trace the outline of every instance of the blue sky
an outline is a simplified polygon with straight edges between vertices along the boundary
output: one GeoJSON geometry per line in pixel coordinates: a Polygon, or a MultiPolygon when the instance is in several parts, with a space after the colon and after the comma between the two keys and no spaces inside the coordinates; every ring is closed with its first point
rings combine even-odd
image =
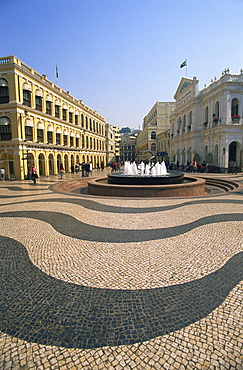
{"type": "Polygon", "coordinates": [[[157,101],[172,101],[181,78],[186,75],[186,68],[179,69],[179,66],[186,58],[188,62],[187,77],[195,76],[199,79],[201,88],[215,77],[219,78],[224,68],[230,68],[231,73],[238,74],[243,65],[243,49],[242,45],[243,33],[243,0],[167,0],[21,0],[0,0],[0,13],[5,25],[1,27],[0,40],[1,56],[15,55],[28,65],[42,74],[46,74],[49,80],[56,82],[55,69],[57,63],[59,72],[58,85],[102,115],[109,123],[122,127],[128,126],[136,129],[142,126],[143,118],[157,101]]]}

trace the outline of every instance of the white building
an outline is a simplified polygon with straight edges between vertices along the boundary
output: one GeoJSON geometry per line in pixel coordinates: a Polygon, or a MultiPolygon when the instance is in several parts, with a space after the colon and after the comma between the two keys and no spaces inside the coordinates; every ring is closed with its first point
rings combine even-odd
{"type": "Polygon", "coordinates": [[[235,160],[236,160],[238,169],[242,170],[243,162],[242,153],[243,131],[243,70],[241,70],[239,75],[231,75],[228,70],[224,70],[220,79],[214,79],[208,87],[204,86],[203,90],[199,91],[199,82],[195,77],[191,78],[182,78],[174,96],[176,102],[175,109],[171,116],[170,132],[171,136],[171,157],[175,162],[179,161],[180,166],[185,166],[187,161],[191,162],[196,153],[200,164],[203,160],[207,161],[209,152],[213,155],[213,166],[223,172],[227,172],[235,160]]]}

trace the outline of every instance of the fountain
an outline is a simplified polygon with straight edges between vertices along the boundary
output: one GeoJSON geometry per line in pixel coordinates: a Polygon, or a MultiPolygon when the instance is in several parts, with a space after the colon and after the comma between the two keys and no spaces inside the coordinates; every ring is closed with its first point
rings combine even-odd
{"type": "Polygon", "coordinates": [[[166,166],[164,161],[160,164],[159,162],[153,163],[146,163],[142,162],[137,166],[135,162],[132,163],[128,161],[124,163],[124,170],[123,172],[108,174],[108,184],[133,185],[151,185],[174,184],[178,184],[183,182],[184,174],[180,172],[167,172],[166,166]]]}
{"type": "Polygon", "coordinates": [[[136,163],[125,162],[124,167],[124,171],[122,172],[108,174],[107,177],[92,179],[88,181],[88,192],[93,195],[127,197],[172,197],[195,196],[205,193],[205,179],[194,177],[195,176],[186,177],[180,172],[167,172],[167,171],[164,161],[161,163],[147,163],[141,162],[137,167],[136,163]]]}

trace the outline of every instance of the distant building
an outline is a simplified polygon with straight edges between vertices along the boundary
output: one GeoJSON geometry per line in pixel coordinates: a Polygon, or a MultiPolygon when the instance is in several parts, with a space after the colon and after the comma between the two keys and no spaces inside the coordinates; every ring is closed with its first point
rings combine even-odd
{"type": "Polygon", "coordinates": [[[119,127],[111,125],[112,124],[107,123],[106,126],[106,159],[107,163],[108,163],[116,161],[117,162],[120,158],[120,145],[119,147],[120,141],[120,131],[119,127]]]}
{"type": "Polygon", "coordinates": [[[171,136],[171,154],[174,162],[179,162],[181,168],[185,168],[187,161],[191,162],[195,156],[200,162],[204,161],[208,162],[210,157],[212,158],[212,163],[208,163],[213,170],[227,172],[231,167],[233,162],[236,161],[238,170],[242,170],[243,160],[242,153],[243,131],[243,70],[241,70],[239,75],[233,75],[229,73],[229,70],[225,70],[222,74],[221,78],[212,80],[209,86],[200,91],[198,85],[199,81],[194,77],[193,79],[187,78],[182,78],[177,89],[174,97],[176,101],[175,109],[171,116],[170,132],[171,136]]]}
{"type": "Polygon", "coordinates": [[[85,161],[91,161],[94,168],[102,162],[106,163],[106,154],[105,119],[95,111],[50,81],[43,75],[34,70],[16,57],[12,56],[0,58],[0,166],[5,168],[6,177],[20,179],[28,178],[30,169],[33,163],[37,168],[38,174],[46,176],[58,173],[62,162],[66,171],[70,171],[70,166],[85,161]]]}
{"type": "Polygon", "coordinates": [[[132,135],[121,135],[120,150],[120,160],[123,161],[131,161],[131,162],[135,161],[136,157],[136,137],[132,135]]]}
{"type": "Polygon", "coordinates": [[[157,153],[161,151],[164,144],[168,149],[169,143],[169,138],[168,134],[170,127],[170,118],[171,114],[174,110],[175,103],[171,102],[156,102],[147,115],[144,117],[143,122],[142,132],[138,135],[136,143],[136,150],[137,154],[136,158],[140,161],[141,160],[146,160],[152,157],[157,155],[157,153]],[[160,135],[165,132],[166,134],[167,145],[161,142],[160,135]]]}

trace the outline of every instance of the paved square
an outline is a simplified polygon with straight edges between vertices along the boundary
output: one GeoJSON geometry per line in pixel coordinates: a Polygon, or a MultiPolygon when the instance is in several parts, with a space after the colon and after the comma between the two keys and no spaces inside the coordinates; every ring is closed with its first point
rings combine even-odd
{"type": "MultiPolygon", "coordinates": [[[[243,369],[243,232],[243,192],[241,187],[238,191],[194,198],[169,198],[147,199],[95,197],[86,193],[57,193],[52,186],[61,179],[53,177],[39,179],[36,185],[29,181],[0,182],[0,228],[1,278],[0,311],[1,315],[0,369],[110,369],[243,369]]],[[[243,184],[243,175],[220,175],[243,184]]],[[[81,178],[67,174],[63,181],[81,178]]]]}

